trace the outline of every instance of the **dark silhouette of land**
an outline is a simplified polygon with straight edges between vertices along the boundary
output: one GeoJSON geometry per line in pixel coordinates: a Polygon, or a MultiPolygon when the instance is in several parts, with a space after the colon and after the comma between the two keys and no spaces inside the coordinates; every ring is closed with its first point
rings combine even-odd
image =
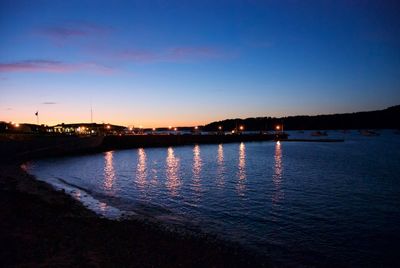
{"type": "Polygon", "coordinates": [[[221,127],[225,130],[233,130],[239,125],[244,125],[246,129],[251,131],[274,130],[277,125],[283,125],[284,130],[332,130],[337,129],[341,130],[352,129],[400,129],[400,104],[383,110],[364,112],[325,115],[307,116],[292,116],[279,118],[267,117],[262,117],[242,119],[229,119],[208,124],[203,127],[203,130],[208,131],[217,131],[221,127]]]}

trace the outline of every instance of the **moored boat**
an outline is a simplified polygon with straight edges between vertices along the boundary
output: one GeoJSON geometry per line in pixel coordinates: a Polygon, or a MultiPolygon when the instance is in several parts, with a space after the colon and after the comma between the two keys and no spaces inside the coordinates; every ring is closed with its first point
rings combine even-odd
{"type": "Polygon", "coordinates": [[[325,131],[314,131],[316,132],[312,132],[311,135],[312,136],[328,136],[327,132],[325,131]]]}
{"type": "Polygon", "coordinates": [[[362,130],[360,131],[361,135],[366,136],[379,136],[380,134],[372,130],[362,130]]]}

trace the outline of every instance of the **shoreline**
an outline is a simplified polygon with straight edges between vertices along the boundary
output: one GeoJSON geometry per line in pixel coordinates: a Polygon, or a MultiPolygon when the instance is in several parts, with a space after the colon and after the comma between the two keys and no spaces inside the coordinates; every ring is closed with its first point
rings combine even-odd
{"type": "MultiPolygon", "coordinates": [[[[136,143],[138,138],[130,138],[122,143],[116,141],[115,146],[104,146],[86,147],[86,143],[93,144],[92,137],[35,137],[27,140],[23,139],[10,142],[2,139],[0,147],[4,153],[0,154],[0,223],[0,238],[7,246],[0,254],[0,262],[4,267],[27,266],[65,266],[63,267],[90,265],[101,267],[125,266],[132,267],[143,266],[160,267],[272,267],[267,253],[261,253],[244,248],[235,242],[224,240],[197,230],[192,232],[190,228],[178,227],[144,217],[123,217],[119,220],[105,218],[92,211],[83,204],[64,191],[59,191],[49,183],[37,179],[23,169],[22,165],[31,160],[46,157],[55,157],[76,156],[103,152],[109,150],[143,147],[154,147],[147,144],[136,143]]],[[[177,142],[169,146],[189,145],[185,142],[177,142]]],[[[95,144],[98,144],[98,137],[94,137],[95,144]]],[[[163,143],[155,147],[166,147],[163,143]]]]}
{"type": "Polygon", "coordinates": [[[50,185],[25,172],[20,166],[22,162],[4,163],[0,165],[0,238],[4,245],[0,255],[0,261],[3,267],[9,267],[22,266],[26,267],[49,266],[65,267],[78,266],[115,267],[236,267],[272,267],[269,258],[257,254],[248,250],[233,242],[225,241],[208,234],[200,233],[196,235],[178,230],[170,230],[161,224],[145,220],[133,219],[111,220],[100,216],[87,208],[81,203],[62,191],[57,191],[50,185]]]}

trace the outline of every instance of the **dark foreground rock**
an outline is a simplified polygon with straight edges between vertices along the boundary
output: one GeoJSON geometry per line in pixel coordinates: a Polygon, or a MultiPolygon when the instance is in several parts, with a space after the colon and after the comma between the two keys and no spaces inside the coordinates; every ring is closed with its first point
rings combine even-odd
{"type": "Polygon", "coordinates": [[[204,235],[196,236],[167,231],[155,224],[132,220],[114,221],[98,217],[78,202],[62,192],[57,192],[47,184],[36,180],[31,176],[27,174],[15,164],[0,165],[0,267],[7,267],[269,267],[268,261],[264,258],[246,251],[235,245],[228,244],[204,235]]]}

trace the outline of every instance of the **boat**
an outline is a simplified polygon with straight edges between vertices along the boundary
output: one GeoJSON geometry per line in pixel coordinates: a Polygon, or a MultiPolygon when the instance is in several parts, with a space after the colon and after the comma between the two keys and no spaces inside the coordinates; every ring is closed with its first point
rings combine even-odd
{"type": "Polygon", "coordinates": [[[311,135],[312,136],[328,136],[327,132],[325,131],[314,131],[316,132],[312,132],[311,135]]]}
{"type": "Polygon", "coordinates": [[[366,136],[380,136],[380,134],[372,130],[362,130],[360,131],[361,135],[366,136]]]}

